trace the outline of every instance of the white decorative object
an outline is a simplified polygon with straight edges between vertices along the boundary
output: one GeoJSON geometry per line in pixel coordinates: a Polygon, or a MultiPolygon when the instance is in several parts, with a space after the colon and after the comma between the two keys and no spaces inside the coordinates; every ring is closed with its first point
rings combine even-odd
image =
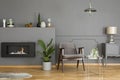
{"type": "Polygon", "coordinates": [[[46,26],[46,24],[43,20],[41,23],[41,28],[45,28],[46,26]]]}
{"type": "Polygon", "coordinates": [[[97,59],[99,56],[99,52],[97,48],[93,48],[90,53],[90,55],[88,55],[88,58],[91,59],[97,59]]]}
{"type": "Polygon", "coordinates": [[[48,17],[47,22],[48,20],[47,27],[51,27],[51,18],[49,18],[48,17]]]}
{"type": "Polygon", "coordinates": [[[111,26],[110,26],[106,28],[106,34],[110,35],[109,36],[109,43],[115,43],[114,40],[114,35],[117,34],[117,27],[111,26]]]}
{"type": "Polygon", "coordinates": [[[7,26],[10,27],[14,27],[14,24],[12,19],[9,19],[7,23],[7,26]]]}
{"type": "Polygon", "coordinates": [[[51,70],[52,65],[51,62],[43,62],[43,70],[51,70]]]}
{"type": "Polygon", "coordinates": [[[6,19],[3,19],[3,28],[7,27],[6,26],[6,19]]]}

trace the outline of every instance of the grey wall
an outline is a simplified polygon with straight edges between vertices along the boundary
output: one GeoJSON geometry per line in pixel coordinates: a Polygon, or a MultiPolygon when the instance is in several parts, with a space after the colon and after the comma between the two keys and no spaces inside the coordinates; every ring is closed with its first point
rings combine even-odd
{"type": "Polygon", "coordinates": [[[119,25],[120,27],[120,8],[119,10],[120,4],[120,0],[92,0],[92,4],[95,9],[97,9],[97,12],[92,14],[91,16],[83,11],[90,6],[88,6],[88,0],[0,0],[0,19],[1,23],[0,25],[2,28],[2,19],[4,18],[8,19],[9,18],[13,18],[15,23],[15,26],[18,27],[23,27],[24,25],[25,24],[29,22],[33,22],[33,25],[36,26],[37,20],[37,14],[40,12],[42,19],[46,21],[46,20],[49,16],[52,20],[52,25],[55,27],[56,31],[56,42],[57,44],[62,41],[72,41],[76,43],[78,47],[79,46],[84,46],[86,51],[85,54],[87,55],[91,49],[97,46],[98,46],[98,44],[106,42],[107,38],[107,37],[105,34],[104,30],[106,26],[117,26],[118,28],[118,33],[115,38],[116,39],[116,43],[120,44],[120,40],[119,36],[120,30],[119,25]]]}

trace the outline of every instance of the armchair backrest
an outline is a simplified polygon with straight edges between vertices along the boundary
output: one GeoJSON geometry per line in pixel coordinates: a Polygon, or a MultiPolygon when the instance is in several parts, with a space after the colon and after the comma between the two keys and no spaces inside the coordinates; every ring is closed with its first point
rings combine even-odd
{"type": "Polygon", "coordinates": [[[62,42],[59,44],[59,48],[63,48],[64,50],[64,54],[62,55],[67,54],[76,54],[77,53],[75,45],[73,42],[62,42]]]}

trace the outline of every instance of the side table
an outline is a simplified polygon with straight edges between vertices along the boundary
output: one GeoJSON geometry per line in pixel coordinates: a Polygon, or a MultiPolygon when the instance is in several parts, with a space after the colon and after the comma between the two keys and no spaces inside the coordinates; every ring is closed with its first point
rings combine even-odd
{"type": "Polygon", "coordinates": [[[98,66],[97,64],[96,66],[90,65],[85,66],[87,67],[86,72],[87,70],[87,80],[91,80],[91,74],[94,74],[99,77],[98,78],[100,77],[103,78],[103,74],[102,76],[104,69],[104,59],[103,61],[104,58],[100,56],[96,58],[88,57],[86,57],[87,61],[87,63],[91,62],[92,61],[97,61],[98,66]],[[97,68],[94,68],[95,67],[97,68]]]}
{"type": "Polygon", "coordinates": [[[89,61],[93,61],[97,60],[98,65],[99,64],[103,64],[101,65],[104,66],[104,58],[100,56],[96,58],[92,57],[88,57],[87,55],[86,59],[87,57],[87,63],[89,63],[89,61]]]}

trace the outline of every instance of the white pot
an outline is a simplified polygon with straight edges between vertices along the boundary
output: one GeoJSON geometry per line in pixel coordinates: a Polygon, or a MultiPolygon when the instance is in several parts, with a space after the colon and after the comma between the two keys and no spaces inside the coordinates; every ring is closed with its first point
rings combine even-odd
{"type": "Polygon", "coordinates": [[[52,65],[51,62],[43,62],[43,70],[51,70],[52,65]]]}

